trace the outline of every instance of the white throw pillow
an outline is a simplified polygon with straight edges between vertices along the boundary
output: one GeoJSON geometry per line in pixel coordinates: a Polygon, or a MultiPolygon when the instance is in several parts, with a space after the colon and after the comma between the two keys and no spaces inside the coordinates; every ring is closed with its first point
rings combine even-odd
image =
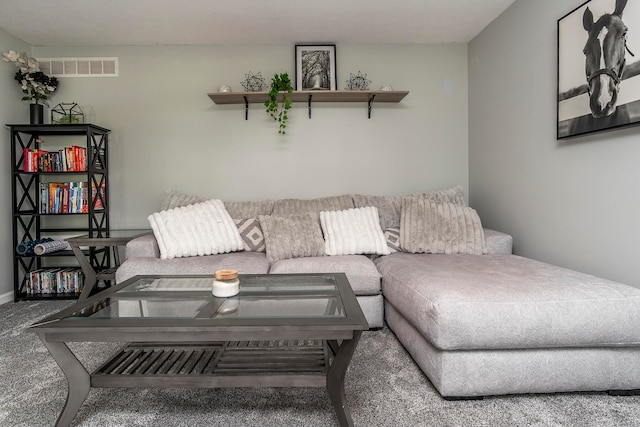
{"type": "Polygon", "coordinates": [[[320,211],[320,220],[325,240],[325,255],[334,255],[375,254],[385,255],[390,254],[380,223],[377,207],[371,206],[338,211],[320,211]]]}
{"type": "Polygon", "coordinates": [[[174,208],[151,214],[148,218],[159,246],[161,258],[166,259],[194,256],[199,256],[238,251],[243,250],[243,242],[237,227],[220,200],[210,200],[203,202],[174,208]]]}

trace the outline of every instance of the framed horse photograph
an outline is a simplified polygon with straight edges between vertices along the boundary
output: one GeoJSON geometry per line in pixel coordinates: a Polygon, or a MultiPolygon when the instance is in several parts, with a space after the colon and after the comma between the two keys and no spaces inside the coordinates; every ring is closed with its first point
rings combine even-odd
{"type": "Polygon", "coordinates": [[[336,46],[332,44],[330,45],[304,45],[296,44],[295,49],[296,75],[296,90],[336,90],[337,86],[336,57],[336,46]]]}
{"type": "Polygon", "coordinates": [[[557,139],[563,139],[640,124],[640,63],[633,53],[635,46],[640,50],[640,0],[591,0],[582,4],[558,20],[557,139]]]}

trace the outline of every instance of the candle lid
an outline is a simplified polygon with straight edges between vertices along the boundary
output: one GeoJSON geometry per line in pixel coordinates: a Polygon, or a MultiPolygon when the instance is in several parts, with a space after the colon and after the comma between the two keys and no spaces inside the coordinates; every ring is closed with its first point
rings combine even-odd
{"type": "Polygon", "coordinates": [[[238,271],[236,270],[226,269],[224,270],[219,270],[215,271],[214,275],[216,280],[221,280],[223,281],[236,279],[238,276],[238,271]]]}

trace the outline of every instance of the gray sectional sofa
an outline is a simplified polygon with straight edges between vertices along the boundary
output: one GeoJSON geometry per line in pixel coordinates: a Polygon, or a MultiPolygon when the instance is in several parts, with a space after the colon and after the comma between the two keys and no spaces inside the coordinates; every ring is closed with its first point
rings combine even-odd
{"type": "MultiPolygon", "coordinates": [[[[237,225],[244,242],[244,250],[221,254],[163,259],[155,233],[129,241],[126,250],[126,260],[115,273],[117,283],[139,274],[209,274],[218,269],[234,268],[241,273],[318,273],[345,272],[371,328],[381,328],[386,323],[442,395],[451,398],[504,394],[577,391],[626,391],[640,389],[640,289],[521,257],[512,254],[512,237],[506,234],[482,228],[476,213],[465,205],[462,188],[455,187],[444,191],[398,196],[374,196],[348,195],[309,200],[294,199],[254,202],[226,202],[224,206],[237,225]],[[308,214],[315,218],[329,211],[358,210],[372,206],[376,208],[380,227],[389,250],[384,254],[309,255],[310,246],[305,246],[303,252],[275,255],[278,237],[268,221],[273,217],[308,214]]],[[[162,211],[199,203],[205,199],[168,191],[161,205],[162,211]]],[[[322,221],[322,230],[328,243],[328,229],[322,221]]],[[[291,243],[291,235],[284,241],[291,243]]]]}

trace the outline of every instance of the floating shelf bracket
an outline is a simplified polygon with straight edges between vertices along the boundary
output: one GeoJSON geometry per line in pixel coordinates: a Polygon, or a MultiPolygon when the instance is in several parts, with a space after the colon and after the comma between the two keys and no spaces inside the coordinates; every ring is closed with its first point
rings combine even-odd
{"type": "Polygon", "coordinates": [[[243,97],[245,105],[245,120],[248,120],[248,118],[249,104],[248,99],[246,95],[244,96],[243,97]]]}
{"type": "Polygon", "coordinates": [[[368,101],[368,116],[369,120],[371,117],[371,113],[374,99],[375,99],[376,95],[374,94],[372,94],[368,101]]]}

